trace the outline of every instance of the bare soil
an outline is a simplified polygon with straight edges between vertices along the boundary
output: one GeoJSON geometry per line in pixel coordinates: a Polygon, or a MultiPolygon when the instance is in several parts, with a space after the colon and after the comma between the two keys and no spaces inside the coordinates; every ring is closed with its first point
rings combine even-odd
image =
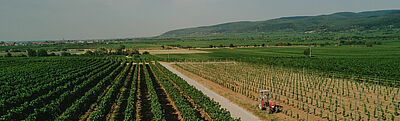
{"type": "Polygon", "coordinates": [[[137,106],[136,104],[137,109],[136,112],[137,112],[136,116],[136,120],[138,121],[143,120],[153,120],[154,117],[152,112],[151,111],[151,103],[149,95],[149,90],[148,92],[147,86],[145,82],[145,78],[143,70],[143,64],[139,65],[139,76],[137,94],[137,106]]]}

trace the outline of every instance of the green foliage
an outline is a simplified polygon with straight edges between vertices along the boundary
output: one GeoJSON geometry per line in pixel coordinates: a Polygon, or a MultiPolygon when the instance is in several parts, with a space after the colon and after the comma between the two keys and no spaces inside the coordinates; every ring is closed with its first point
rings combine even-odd
{"type": "Polygon", "coordinates": [[[31,49],[27,49],[28,56],[31,57],[38,55],[35,53],[37,52],[31,49]]]}
{"type": "Polygon", "coordinates": [[[211,117],[211,119],[216,120],[236,120],[230,116],[230,112],[225,109],[221,108],[221,105],[216,102],[203,94],[202,92],[196,89],[192,86],[191,86],[184,80],[175,74],[174,74],[170,71],[157,62],[156,61],[156,66],[158,66],[163,72],[167,74],[176,85],[182,90],[184,94],[189,96],[193,99],[194,103],[198,104],[199,108],[201,108],[205,110],[211,117]]]}
{"type": "Polygon", "coordinates": [[[46,56],[48,56],[47,51],[43,49],[39,49],[37,52],[37,56],[41,57],[46,56]]]}
{"type": "MultiPolygon", "coordinates": [[[[54,74],[64,74],[69,75],[58,79],[54,78],[50,78],[47,80],[42,80],[36,83],[37,84],[27,81],[31,86],[24,86],[23,82],[18,85],[24,87],[19,90],[15,90],[15,92],[25,89],[31,89],[31,91],[23,94],[13,96],[1,104],[7,104],[8,107],[2,107],[2,109],[11,109],[5,112],[9,113],[0,117],[3,119],[8,119],[21,120],[25,118],[28,120],[37,119],[35,120],[46,119],[54,119],[58,114],[63,113],[59,111],[67,108],[74,98],[78,98],[77,95],[82,94],[78,91],[83,91],[89,89],[88,87],[101,78],[104,78],[104,73],[107,73],[111,71],[115,68],[117,63],[114,64],[112,63],[107,64],[100,61],[88,61],[88,65],[81,63],[87,61],[69,59],[65,59],[58,60],[54,59],[49,62],[54,61],[68,62],[66,63],[59,63],[63,65],[62,66],[55,64],[49,64],[44,60],[41,61],[46,65],[50,65],[59,68],[65,66],[71,68],[66,68],[65,72],[59,72],[54,74]],[[80,86],[73,86],[78,85],[80,86]]],[[[4,97],[8,95],[2,95],[2,99],[4,97]]],[[[51,69],[47,69],[49,70],[44,71],[51,71],[51,69]]],[[[38,62],[33,63],[37,64],[38,62]]],[[[2,90],[6,90],[6,88],[2,90]]]]}
{"type": "Polygon", "coordinates": [[[6,52],[8,53],[4,56],[7,57],[12,57],[11,53],[10,52],[6,52]]]}
{"type": "MultiPolygon", "coordinates": [[[[393,84],[391,80],[395,80],[400,77],[400,72],[386,70],[400,70],[400,64],[398,60],[400,56],[398,52],[400,48],[396,47],[375,47],[371,48],[363,47],[313,47],[312,52],[315,57],[311,58],[304,57],[304,53],[301,53],[308,48],[302,47],[272,47],[268,48],[235,48],[234,50],[228,49],[220,49],[204,50],[212,53],[190,54],[169,54],[169,61],[213,61],[230,60],[262,65],[270,65],[288,67],[286,68],[300,69],[305,68],[312,71],[328,73],[334,73],[346,76],[357,75],[361,77],[373,77],[375,75],[389,79],[389,80],[383,82],[387,84],[393,84]]],[[[166,61],[167,55],[155,55],[166,61]]]]}
{"type": "MultiPolygon", "coordinates": [[[[107,115],[117,96],[120,91],[120,90],[131,66],[131,64],[129,64],[121,74],[118,79],[118,80],[115,81],[111,87],[111,89],[106,93],[105,97],[103,97],[101,101],[97,107],[96,111],[91,114],[89,118],[94,121],[103,120],[105,120],[107,115]]],[[[127,62],[123,62],[124,65],[127,62]]]]}
{"type": "Polygon", "coordinates": [[[143,54],[145,55],[150,54],[148,51],[144,51],[143,54]]]}
{"type": "Polygon", "coordinates": [[[154,88],[152,81],[157,81],[151,79],[146,66],[145,65],[145,61],[143,61],[143,69],[145,76],[145,80],[147,87],[149,91],[151,103],[151,106],[152,110],[151,110],[153,114],[155,119],[154,120],[158,121],[165,120],[165,117],[163,116],[163,112],[161,108],[161,105],[157,96],[157,94],[154,88]]]}
{"type": "Polygon", "coordinates": [[[70,53],[66,52],[61,52],[60,55],[63,56],[67,56],[72,55],[70,53]]]}
{"type": "Polygon", "coordinates": [[[89,90],[85,92],[84,93],[83,91],[84,95],[73,102],[73,103],[70,108],[63,113],[65,114],[61,116],[56,119],[56,120],[60,121],[73,120],[78,120],[82,113],[86,112],[89,108],[90,105],[87,105],[96,101],[97,98],[101,91],[103,91],[107,85],[111,84],[112,81],[123,68],[124,66],[125,65],[121,64],[108,75],[97,83],[94,87],[89,90]]]}
{"type": "Polygon", "coordinates": [[[124,121],[129,121],[134,120],[136,112],[136,94],[137,94],[136,92],[137,88],[138,74],[139,66],[137,65],[136,64],[133,76],[131,86],[129,87],[131,87],[129,95],[127,102],[127,106],[125,110],[125,112],[124,121]]]}
{"type": "Polygon", "coordinates": [[[311,48],[306,48],[304,51],[304,55],[307,56],[311,57],[311,48]]]}
{"type": "Polygon", "coordinates": [[[158,81],[161,82],[161,83],[166,90],[167,92],[175,103],[177,107],[177,108],[182,114],[182,118],[184,118],[186,120],[201,120],[196,116],[195,111],[190,105],[189,103],[184,97],[178,90],[178,89],[174,87],[168,79],[164,76],[163,76],[162,72],[159,71],[156,66],[151,63],[150,64],[150,65],[152,69],[158,77],[158,81]]]}

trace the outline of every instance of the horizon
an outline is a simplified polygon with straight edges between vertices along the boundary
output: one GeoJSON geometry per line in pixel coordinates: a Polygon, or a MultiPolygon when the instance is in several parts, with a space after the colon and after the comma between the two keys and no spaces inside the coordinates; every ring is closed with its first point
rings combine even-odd
{"type": "Polygon", "coordinates": [[[232,22],[247,21],[264,21],[283,17],[306,16],[327,15],[340,12],[359,12],[383,10],[399,10],[395,3],[400,3],[400,1],[387,0],[391,2],[376,2],[372,0],[366,1],[314,1],[310,0],[292,2],[284,1],[273,1],[273,6],[270,5],[271,1],[260,1],[246,2],[238,1],[232,4],[226,0],[217,0],[213,1],[209,0],[202,1],[184,0],[175,0],[159,2],[151,2],[140,0],[129,1],[125,0],[118,3],[105,1],[101,2],[87,1],[82,2],[76,1],[53,1],[43,0],[46,4],[40,4],[40,2],[20,1],[0,1],[0,16],[5,16],[0,24],[0,41],[33,41],[62,40],[63,37],[66,40],[92,40],[97,38],[106,39],[134,38],[158,36],[166,32],[173,30],[204,26],[209,26],[232,22]],[[314,6],[316,4],[330,4],[330,7],[314,6]],[[148,10],[149,6],[155,9],[148,10]],[[220,7],[221,3],[226,7],[220,7]],[[145,13],[139,11],[141,10],[147,11],[145,13]],[[237,7],[243,8],[238,10],[237,7]],[[297,2],[300,4],[293,4],[297,2]],[[207,7],[210,9],[203,9],[207,7]],[[272,8],[273,12],[270,12],[272,8]]]}

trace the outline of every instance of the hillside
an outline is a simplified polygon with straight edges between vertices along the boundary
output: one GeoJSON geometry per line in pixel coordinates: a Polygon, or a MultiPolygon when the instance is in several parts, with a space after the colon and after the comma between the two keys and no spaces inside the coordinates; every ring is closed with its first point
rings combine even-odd
{"type": "Polygon", "coordinates": [[[188,28],[169,31],[160,36],[197,36],[213,34],[241,33],[275,32],[336,32],[355,31],[372,30],[381,29],[396,28],[400,28],[400,10],[381,10],[379,11],[369,11],[356,13],[350,12],[341,12],[327,15],[311,16],[305,16],[285,17],[263,21],[246,21],[226,23],[217,25],[209,26],[205,26],[193,28],[188,28]]]}

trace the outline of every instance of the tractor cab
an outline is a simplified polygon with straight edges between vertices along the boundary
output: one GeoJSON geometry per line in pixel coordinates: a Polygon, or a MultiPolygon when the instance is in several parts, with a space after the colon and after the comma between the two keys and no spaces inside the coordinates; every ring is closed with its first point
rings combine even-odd
{"type": "Polygon", "coordinates": [[[260,96],[259,101],[260,102],[259,107],[261,110],[265,110],[266,107],[268,102],[269,102],[270,95],[270,91],[268,90],[260,90],[259,93],[259,98],[260,96]]]}
{"type": "Polygon", "coordinates": [[[266,110],[270,112],[270,113],[277,112],[279,111],[278,107],[271,97],[271,91],[269,90],[260,90],[259,93],[260,94],[259,97],[260,97],[259,100],[259,109],[262,110],[266,110]]]}

